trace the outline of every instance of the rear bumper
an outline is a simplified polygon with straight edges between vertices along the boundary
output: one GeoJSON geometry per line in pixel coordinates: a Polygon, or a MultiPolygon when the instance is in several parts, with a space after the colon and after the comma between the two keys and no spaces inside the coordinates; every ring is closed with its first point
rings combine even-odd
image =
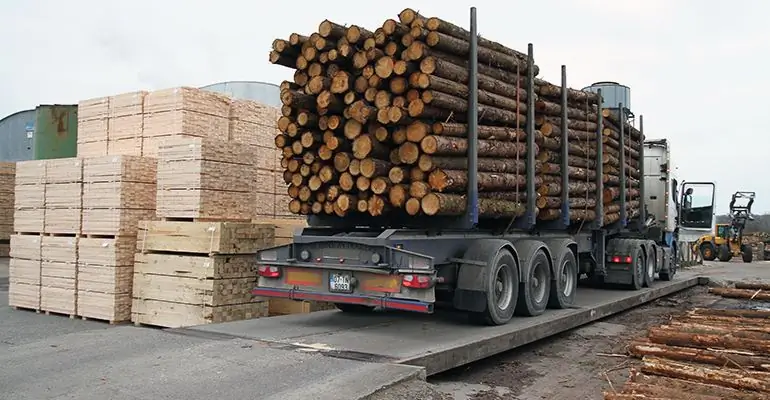
{"type": "Polygon", "coordinates": [[[310,292],[292,289],[270,288],[254,288],[251,293],[256,296],[286,298],[294,300],[304,300],[351,304],[355,304],[378,307],[389,309],[426,313],[433,313],[434,304],[418,301],[404,300],[382,297],[339,294],[310,292]]]}

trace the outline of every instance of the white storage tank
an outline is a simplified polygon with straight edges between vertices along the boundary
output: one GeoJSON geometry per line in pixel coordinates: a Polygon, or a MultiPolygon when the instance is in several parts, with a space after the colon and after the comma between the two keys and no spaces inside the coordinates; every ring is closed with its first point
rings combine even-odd
{"type": "Polygon", "coordinates": [[[630,97],[630,89],[628,86],[622,85],[616,82],[606,81],[597,82],[583,89],[583,90],[596,93],[600,88],[603,100],[602,108],[618,109],[618,104],[622,104],[625,109],[631,110],[630,97]]]}

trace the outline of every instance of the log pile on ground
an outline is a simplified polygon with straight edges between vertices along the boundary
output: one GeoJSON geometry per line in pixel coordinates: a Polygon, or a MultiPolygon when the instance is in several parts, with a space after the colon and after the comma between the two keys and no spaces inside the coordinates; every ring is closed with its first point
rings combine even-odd
{"type": "MultiPolygon", "coordinates": [[[[765,309],[749,309],[743,302],[738,309],[695,309],[671,320],[667,324],[649,329],[648,337],[635,340],[629,345],[629,354],[642,360],[641,370],[631,370],[631,378],[621,389],[604,393],[605,399],[639,399],[644,398],[667,399],[726,399],[747,400],[770,399],[770,312],[765,309]]],[[[757,293],[770,289],[770,283],[756,284],[742,284],[736,289],[712,288],[711,292],[725,297],[751,299],[750,295],[738,294],[742,291],[757,293]]]]}
{"type": "MultiPolygon", "coordinates": [[[[269,61],[295,70],[293,80],[281,83],[282,115],[277,123],[280,132],[274,144],[283,151],[283,177],[291,197],[290,212],[298,214],[325,214],[343,216],[358,212],[380,217],[396,211],[410,215],[455,216],[465,213],[468,178],[468,63],[470,32],[439,18],[428,18],[406,8],[396,19],[389,19],[374,30],[323,20],[315,33],[306,36],[298,33],[274,41],[269,61]]],[[[638,214],[640,132],[625,124],[625,148],[620,148],[620,126],[617,116],[600,108],[597,93],[568,89],[568,142],[561,143],[562,87],[534,78],[536,206],[539,220],[556,220],[561,216],[561,190],[570,191],[570,220],[575,223],[594,220],[597,200],[604,202],[605,224],[620,220],[620,174],[625,170],[628,176],[626,190],[629,215],[638,214]],[[597,163],[604,164],[604,192],[596,195],[597,163]],[[561,171],[561,145],[569,148],[568,171],[561,171]],[[608,121],[601,133],[598,128],[599,112],[608,121]],[[568,187],[562,188],[561,173],[569,174],[568,187]],[[598,139],[603,145],[603,156],[597,160],[598,139]]],[[[526,176],[527,55],[492,41],[480,37],[478,56],[478,155],[479,216],[511,220],[525,214],[526,176]]],[[[533,77],[539,71],[536,65],[532,69],[533,77]]]]}

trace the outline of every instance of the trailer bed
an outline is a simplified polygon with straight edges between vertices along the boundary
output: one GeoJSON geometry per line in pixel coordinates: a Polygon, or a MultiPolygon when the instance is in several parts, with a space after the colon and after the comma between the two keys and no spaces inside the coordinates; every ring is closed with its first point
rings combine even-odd
{"type": "Polygon", "coordinates": [[[518,347],[629,309],[664,296],[692,287],[700,283],[699,272],[682,270],[672,282],[656,281],[653,287],[636,291],[578,288],[576,309],[550,310],[538,317],[516,317],[506,325],[485,327],[469,324],[464,313],[438,311],[432,315],[394,312],[353,315],[335,311],[326,311],[179,329],[180,333],[220,335],[264,341],[276,347],[305,349],[333,356],[373,362],[398,363],[425,367],[427,375],[432,375],[518,347]]]}

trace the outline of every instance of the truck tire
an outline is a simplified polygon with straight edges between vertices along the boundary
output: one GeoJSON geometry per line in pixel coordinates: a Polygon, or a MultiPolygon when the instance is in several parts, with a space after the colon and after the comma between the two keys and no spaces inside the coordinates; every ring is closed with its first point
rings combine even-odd
{"type": "Polygon", "coordinates": [[[529,275],[527,281],[520,284],[519,297],[516,312],[517,315],[530,316],[536,316],[541,314],[546,310],[550,296],[551,282],[551,272],[548,257],[542,249],[538,249],[530,260],[529,275]]]}
{"type": "Polygon", "coordinates": [[[551,286],[548,307],[556,309],[564,309],[572,307],[575,302],[575,297],[579,276],[577,262],[574,253],[568,248],[563,248],[561,256],[554,267],[555,275],[551,282],[551,286]]]}
{"type": "Polygon", "coordinates": [[[630,284],[629,283],[629,288],[633,290],[638,290],[642,289],[645,278],[645,270],[646,266],[645,255],[641,247],[633,247],[631,251],[632,263],[632,280],[630,284]]]}
{"type": "Polygon", "coordinates": [[[753,260],[753,254],[752,250],[750,246],[743,244],[745,245],[741,245],[742,260],[746,263],[751,263],[753,260]]]}
{"type": "Polygon", "coordinates": [[[719,261],[725,262],[729,262],[732,258],[732,254],[728,245],[724,244],[718,247],[717,253],[719,261]]]}
{"type": "Polygon", "coordinates": [[[657,260],[655,251],[653,245],[649,242],[645,259],[645,270],[643,286],[646,287],[652,287],[655,277],[656,268],[657,260]]]}
{"type": "Polygon", "coordinates": [[[487,302],[486,309],[482,312],[475,312],[469,313],[469,318],[475,323],[482,323],[488,325],[503,325],[510,321],[516,309],[520,283],[519,280],[519,271],[514,257],[507,247],[499,250],[490,264],[491,267],[487,275],[486,290],[486,298],[487,302]]]}
{"type": "Polygon", "coordinates": [[[374,310],[374,306],[368,306],[357,304],[335,303],[336,308],[343,312],[348,313],[365,313],[370,312],[374,310]]]}
{"type": "Polygon", "coordinates": [[[709,242],[705,242],[700,245],[700,250],[703,260],[708,261],[712,261],[716,259],[717,255],[716,249],[713,243],[709,242]]]}

